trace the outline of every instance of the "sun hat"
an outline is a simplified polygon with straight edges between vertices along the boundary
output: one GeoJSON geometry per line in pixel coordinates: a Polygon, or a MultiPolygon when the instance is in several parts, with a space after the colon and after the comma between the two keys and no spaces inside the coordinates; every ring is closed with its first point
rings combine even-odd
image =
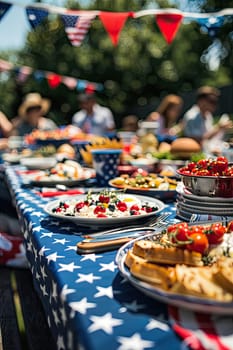
{"type": "Polygon", "coordinates": [[[206,97],[204,96],[212,95],[216,97],[217,98],[219,97],[221,93],[220,94],[220,90],[214,87],[210,86],[204,86],[200,87],[197,91],[197,97],[206,97]]]}
{"type": "Polygon", "coordinates": [[[38,93],[30,93],[25,96],[23,101],[18,110],[19,117],[20,116],[24,116],[29,108],[37,107],[41,107],[42,113],[45,114],[47,113],[50,107],[51,103],[48,99],[42,98],[42,96],[38,93]]]}

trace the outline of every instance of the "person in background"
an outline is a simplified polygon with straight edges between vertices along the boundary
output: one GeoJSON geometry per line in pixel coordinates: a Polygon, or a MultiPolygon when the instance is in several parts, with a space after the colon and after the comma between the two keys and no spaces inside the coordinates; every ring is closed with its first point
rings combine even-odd
{"type": "Polygon", "coordinates": [[[110,109],[106,107],[99,105],[96,101],[95,96],[92,92],[92,94],[80,94],[78,97],[78,101],[81,108],[78,112],[76,112],[72,118],[72,124],[80,128],[84,133],[97,135],[100,136],[105,136],[115,131],[115,123],[113,115],[110,109]]]}
{"type": "Polygon", "coordinates": [[[202,146],[203,150],[211,150],[212,147],[216,148],[216,142],[222,140],[226,130],[233,127],[233,123],[226,115],[220,118],[218,122],[214,124],[213,112],[215,112],[219,99],[220,95],[220,91],[214,87],[206,86],[202,86],[197,90],[196,95],[196,103],[184,114],[183,121],[183,131],[185,137],[190,137],[198,141],[202,146]]]}
{"type": "Polygon", "coordinates": [[[183,104],[183,99],[177,95],[169,94],[163,98],[161,102],[157,108],[154,112],[150,113],[146,119],[146,121],[157,121],[158,125],[157,134],[160,135],[175,135],[179,134],[182,130],[182,124],[176,123],[181,113],[182,108],[183,104]]]}
{"type": "Polygon", "coordinates": [[[8,138],[13,128],[13,127],[12,123],[8,120],[7,116],[2,112],[0,110],[0,150],[7,148],[8,144],[8,138]]]}
{"type": "Polygon", "coordinates": [[[126,115],[122,120],[122,124],[121,131],[132,132],[137,132],[138,128],[138,117],[135,115],[126,115]]]}
{"type": "Polygon", "coordinates": [[[24,97],[23,101],[18,110],[18,116],[12,120],[13,126],[13,130],[11,135],[24,136],[31,133],[34,129],[45,130],[52,130],[57,128],[57,126],[51,119],[44,117],[48,112],[50,108],[50,101],[44,98],[38,93],[29,93],[24,97]]]}

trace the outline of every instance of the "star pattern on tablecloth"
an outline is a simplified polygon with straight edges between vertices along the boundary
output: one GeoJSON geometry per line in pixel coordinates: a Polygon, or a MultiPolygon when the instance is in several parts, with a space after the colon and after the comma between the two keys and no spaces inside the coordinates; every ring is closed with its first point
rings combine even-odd
{"type": "Polygon", "coordinates": [[[102,272],[107,270],[112,272],[116,271],[114,270],[117,269],[117,265],[114,262],[114,261],[109,262],[111,263],[100,263],[101,269],[98,271],[102,272]]]}
{"type": "Polygon", "coordinates": [[[46,232],[42,233],[43,234],[39,237],[41,238],[48,237],[52,238],[50,237],[54,236],[54,233],[50,232],[46,232]]]}
{"type": "Polygon", "coordinates": [[[74,293],[75,293],[76,290],[71,288],[70,287],[69,289],[67,284],[65,285],[64,285],[60,293],[61,298],[64,302],[66,300],[67,296],[68,295],[74,293]]]}
{"type": "Polygon", "coordinates": [[[57,350],[64,350],[65,348],[64,340],[62,335],[58,335],[57,342],[57,350]]]}
{"type": "Polygon", "coordinates": [[[44,256],[44,253],[47,251],[52,250],[50,248],[46,248],[44,245],[39,251],[39,256],[44,256]]]}
{"type": "Polygon", "coordinates": [[[95,261],[99,258],[102,258],[102,255],[98,255],[93,253],[94,254],[87,254],[82,257],[81,256],[81,261],[92,260],[90,261],[97,262],[95,261]]]}
{"type": "Polygon", "coordinates": [[[142,339],[142,338],[139,333],[135,333],[130,337],[121,337],[123,336],[117,337],[118,342],[121,344],[118,348],[118,350],[143,350],[147,348],[151,348],[156,344],[152,341],[146,340],[142,339]]]}
{"type": "Polygon", "coordinates": [[[54,238],[54,242],[53,240],[52,244],[59,244],[64,245],[69,242],[69,241],[65,239],[66,238],[60,239],[54,238]]]}
{"type": "Polygon", "coordinates": [[[149,323],[147,324],[145,328],[148,330],[157,329],[159,329],[163,331],[169,331],[169,328],[168,324],[165,323],[155,319],[150,319],[149,323]]]}
{"type": "Polygon", "coordinates": [[[136,301],[138,300],[133,300],[132,302],[128,303],[124,303],[124,306],[129,310],[133,312],[136,312],[145,308],[147,306],[144,304],[140,304],[136,301]]]}
{"type": "MultiPolygon", "coordinates": [[[[88,231],[82,231],[77,225],[50,217],[44,210],[45,204],[52,200],[48,198],[41,198],[27,189],[18,191],[18,177],[15,175],[15,191],[22,223],[24,227],[24,235],[28,249],[27,254],[32,274],[36,283],[37,290],[46,309],[48,323],[57,342],[57,349],[61,350],[74,348],[77,343],[77,321],[81,327],[85,327],[86,337],[90,338],[90,342],[106,344],[106,349],[125,350],[138,350],[153,349],[158,345],[155,340],[157,333],[167,332],[171,334],[169,324],[166,320],[166,312],[157,315],[156,307],[152,306],[151,311],[155,313],[155,317],[146,315],[150,307],[146,297],[129,284],[127,279],[119,275],[115,259],[116,252],[89,254],[81,255],[77,254],[77,244],[80,240],[88,231]],[[133,322],[141,319],[140,330],[134,333],[133,322]],[[129,323],[129,332],[126,327],[129,323]]],[[[165,348],[161,346],[161,350],[166,350],[165,348]]],[[[84,349],[86,345],[84,340],[84,349]]]]}
{"type": "Polygon", "coordinates": [[[99,291],[93,296],[96,298],[102,297],[105,296],[109,298],[113,298],[113,293],[112,286],[106,287],[97,286],[96,289],[99,291]]]}
{"type": "Polygon", "coordinates": [[[76,251],[77,250],[77,246],[75,245],[71,246],[68,246],[64,249],[65,251],[72,250],[76,251]]]}
{"type": "Polygon", "coordinates": [[[85,274],[78,273],[78,279],[75,281],[76,283],[87,282],[91,284],[96,280],[98,280],[102,278],[98,276],[96,276],[95,277],[93,273],[85,274]]]}
{"type": "Polygon", "coordinates": [[[76,269],[80,269],[82,267],[78,265],[73,264],[75,263],[74,262],[70,262],[72,263],[66,264],[59,263],[60,269],[59,267],[58,272],[65,271],[72,272],[76,269]]]}
{"type": "Polygon", "coordinates": [[[79,301],[71,302],[70,301],[69,305],[73,310],[74,311],[78,312],[82,314],[86,314],[87,313],[87,309],[94,308],[97,306],[95,305],[97,304],[88,302],[86,297],[79,301]]]}
{"type": "Polygon", "coordinates": [[[55,253],[51,253],[50,255],[46,256],[46,258],[48,262],[48,265],[51,261],[56,262],[57,260],[57,259],[66,257],[64,256],[59,256],[57,252],[53,252],[55,253]]]}
{"type": "Polygon", "coordinates": [[[106,313],[105,315],[101,316],[90,316],[90,319],[92,323],[89,327],[87,331],[91,333],[100,330],[108,334],[112,334],[113,332],[113,328],[117,326],[120,326],[123,322],[123,320],[119,319],[113,318],[111,313],[106,313]]]}

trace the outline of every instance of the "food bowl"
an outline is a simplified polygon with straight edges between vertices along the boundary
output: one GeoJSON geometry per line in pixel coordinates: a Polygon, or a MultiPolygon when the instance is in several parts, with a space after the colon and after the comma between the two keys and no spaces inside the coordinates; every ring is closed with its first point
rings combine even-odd
{"type": "Polygon", "coordinates": [[[146,171],[150,172],[154,172],[155,166],[155,165],[157,161],[156,159],[140,158],[136,159],[134,159],[130,160],[130,164],[134,167],[136,168],[140,168],[146,171]]]}
{"type": "Polygon", "coordinates": [[[185,188],[193,194],[201,196],[220,197],[224,197],[226,198],[233,197],[233,176],[208,176],[192,175],[188,175],[184,174],[177,169],[177,174],[180,176],[185,188]]]}

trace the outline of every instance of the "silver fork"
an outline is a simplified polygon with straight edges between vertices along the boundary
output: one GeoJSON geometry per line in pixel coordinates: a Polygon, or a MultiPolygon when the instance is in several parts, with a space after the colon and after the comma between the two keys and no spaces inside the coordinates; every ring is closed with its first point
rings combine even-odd
{"type": "Polygon", "coordinates": [[[119,235],[122,237],[122,233],[125,233],[126,235],[130,233],[134,233],[137,231],[146,231],[151,230],[156,228],[160,228],[168,224],[164,221],[169,217],[170,213],[169,212],[165,212],[156,217],[154,217],[150,220],[146,222],[146,226],[144,226],[142,222],[136,225],[126,226],[121,228],[121,229],[117,228],[106,230],[100,231],[96,233],[85,235],[83,235],[83,238],[88,239],[93,239],[102,237],[106,235],[110,238],[112,239],[119,235]]]}

